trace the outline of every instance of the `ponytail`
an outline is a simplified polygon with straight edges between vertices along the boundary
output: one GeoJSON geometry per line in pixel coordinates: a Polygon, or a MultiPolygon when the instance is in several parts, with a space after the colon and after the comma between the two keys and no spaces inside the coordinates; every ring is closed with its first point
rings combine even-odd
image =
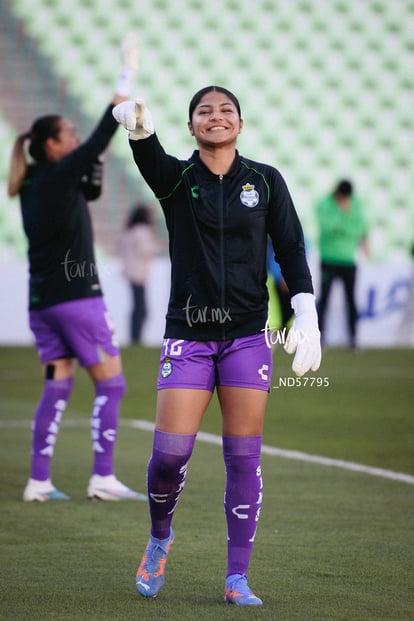
{"type": "Polygon", "coordinates": [[[62,118],[57,115],[49,115],[41,117],[34,122],[30,131],[19,135],[15,141],[11,157],[8,182],[8,193],[11,198],[18,194],[27,173],[28,165],[24,141],[29,140],[28,152],[35,162],[44,162],[48,160],[44,149],[45,143],[49,138],[57,139],[60,131],[59,122],[62,118]]]}
{"type": "Polygon", "coordinates": [[[12,197],[16,196],[19,192],[27,172],[28,165],[24,148],[24,142],[30,138],[30,133],[23,134],[20,134],[15,141],[12,152],[9,171],[8,182],[8,195],[12,197]]]}

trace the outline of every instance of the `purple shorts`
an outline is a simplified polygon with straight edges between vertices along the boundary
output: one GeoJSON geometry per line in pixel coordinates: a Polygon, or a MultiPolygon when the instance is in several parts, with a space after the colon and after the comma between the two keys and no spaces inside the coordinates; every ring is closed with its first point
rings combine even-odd
{"type": "Polygon", "coordinates": [[[30,327],[34,335],[37,348],[41,362],[44,364],[53,360],[65,358],[77,358],[81,366],[88,367],[103,361],[103,353],[113,356],[119,355],[119,349],[110,316],[102,296],[71,301],[59,304],[40,310],[30,311],[29,316],[30,327]]]}
{"type": "Polygon", "coordinates": [[[213,392],[216,386],[229,386],[251,388],[269,391],[272,371],[272,352],[266,341],[264,333],[254,335],[222,342],[212,341],[203,342],[178,339],[164,339],[160,360],[160,366],[157,386],[158,390],[169,388],[183,388],[204,389],[213,392]]]}

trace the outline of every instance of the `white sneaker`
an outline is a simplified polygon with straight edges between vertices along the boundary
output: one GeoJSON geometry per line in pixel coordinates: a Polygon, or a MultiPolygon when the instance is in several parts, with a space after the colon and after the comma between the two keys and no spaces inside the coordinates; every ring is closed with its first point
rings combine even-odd
{"type": "Polygon", "coordinates": [[[114,475],[102,476],[96,474],[91,477],[88,488],[87,493],[88,498],[92,499],[95,498],[100,500],[109,501],[138,500],[148,500],[146,495],[132,490],[120,482],[114,475]]]}
{"type": "Polygon", "coordinates": [[[40,481],[30,478],[25,488],[23,495],[23,501],[28,502],[32,502],[37,501],[41,502],[63,500],[70,500],[69,496],[61,492],[55,488],[50,479],[44,481],[40,481]]]}

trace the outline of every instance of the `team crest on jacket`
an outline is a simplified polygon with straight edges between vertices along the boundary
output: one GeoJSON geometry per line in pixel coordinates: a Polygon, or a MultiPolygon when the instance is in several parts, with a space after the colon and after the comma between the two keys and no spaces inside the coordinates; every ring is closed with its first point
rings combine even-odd
{"type": "Polygon", "coordinates": [[[259,202],[259,193],[255,190],[255,186],[251,184],[247,183],[247,184],[242,186],[242,191],[240,195],[240,199],[242,204],[250,208],[257,206],[259,202]]]}

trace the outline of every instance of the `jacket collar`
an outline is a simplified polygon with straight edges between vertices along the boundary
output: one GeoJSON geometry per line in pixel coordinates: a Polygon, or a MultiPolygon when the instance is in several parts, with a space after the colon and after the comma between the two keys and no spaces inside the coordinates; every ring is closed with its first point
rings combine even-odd
{"type": "MultiPolygon", "coordinates": [[[[189,160],[192,163],[196,164],[203,176],[212,179],[217,179],[218,175],[212,172],[204,163],[200,158],[199,150],[195,150],[189,160]]],[[[242,159],[237,149],[236,149],[235,153],[235,157],[231,167],[229,171],[224,175],[224,178],[231,178],[235,176],[239,169],[241,164],[242,159]]]]}

